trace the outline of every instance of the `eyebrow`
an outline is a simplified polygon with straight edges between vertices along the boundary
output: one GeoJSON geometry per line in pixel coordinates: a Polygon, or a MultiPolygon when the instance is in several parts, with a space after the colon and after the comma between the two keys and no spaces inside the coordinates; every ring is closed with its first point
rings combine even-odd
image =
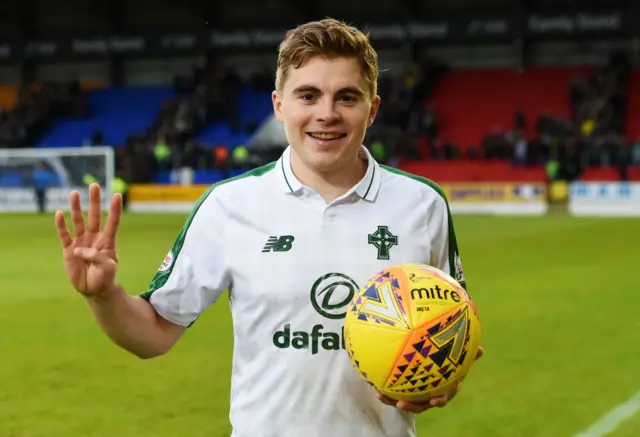
{"type": "MultiPolygon", "coordinates": [[[[320,89],[314,86],[310,85],[303,85],[294,89],[293,92],[295,94],[299,94],[307,92],[316,93],[321,93],[320,89]]],[[[350,94],[362,97],[364,96],[364,92],[356,87],[345,87],[338,90],[337,94],[350,94]]]]}

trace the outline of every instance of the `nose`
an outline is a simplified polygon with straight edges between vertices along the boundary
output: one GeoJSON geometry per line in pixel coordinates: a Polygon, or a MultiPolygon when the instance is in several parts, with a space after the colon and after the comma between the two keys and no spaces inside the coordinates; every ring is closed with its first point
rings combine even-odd
{"type": "Polygon", "coordinates": [[[316,106],[316,121],[327,124],[332,124],[337,122],[340,117],[336,107],[335,102],[330,99],[322,99],[316,106]]]}

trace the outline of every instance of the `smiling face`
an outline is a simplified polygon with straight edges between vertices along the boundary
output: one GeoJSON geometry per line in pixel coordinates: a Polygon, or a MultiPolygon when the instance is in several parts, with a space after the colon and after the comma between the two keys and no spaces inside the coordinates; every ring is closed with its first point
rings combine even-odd
{"type": "Polygon", "coordinates": [[[287,138],[292,149],[292,160],[298,160],[306,169],[317,173],[334,172],[340,170],[344,165],[355,161],[363,141],[367,128],[372,124],[380,102],[380,98],[372,95],[360,63],[355,57],[343,56],[324,56],[316,55],[298,68],[289,67],[284,84],[272,95],[275,115],[284,125],[287,138]]]}

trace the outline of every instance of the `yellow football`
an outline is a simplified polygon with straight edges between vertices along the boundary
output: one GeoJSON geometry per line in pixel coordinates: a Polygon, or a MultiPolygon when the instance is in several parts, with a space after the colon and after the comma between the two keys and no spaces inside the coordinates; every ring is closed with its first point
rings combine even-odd
{"type": "Polygon", "coordinates": [[[465,290],[455,279],[438,269],[427,265],[415,264],[406,264],[388,268],[372,277],[355,295],[348,308],[344,326],[346,350],[354,366],[361,376],[379,392],[395,400],[423,401],[448,392],[469,372],[474,362],[481,338],[481,326],[475,306],[465,290]]]}

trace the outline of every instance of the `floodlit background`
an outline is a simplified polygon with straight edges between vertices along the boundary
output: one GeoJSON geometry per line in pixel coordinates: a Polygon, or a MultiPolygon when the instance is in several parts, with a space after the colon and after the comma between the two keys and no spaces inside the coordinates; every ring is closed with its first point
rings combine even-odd
{"type": "Polygon", "coordinates": [[[125,191],[128,203],[119,234],[120,281],[131,294],[146,290],[193,204],[207,186],[277,158],[286,144],[281,125],[273,120],[270,100],[278,45],[285,30],[303,22],[330,16],[367,28],[380,57],[382,110],[366,142],[380,162],[429,178],[441,184],[450,201],[469,288],[481,315],[486,355],[475,366],[459,396],[449,406],[418,416],[419,436],[458,437],[640,437],[640,353],[640,303],[635,276],[640,242],[640,7],[633,1],[507,0],[298,1],[92,0],[0,0],[0,293],[0,437],[227,436],[232,337],[229,309],[223,299],[205,313],[169,355],[143,362],[110,343],[64,277],[52,210],[65,207],[68,192],[96,180],[108,191],[125,191]],[[45,212],[39,214],[34,187],[47,186],[45,212]]]}

